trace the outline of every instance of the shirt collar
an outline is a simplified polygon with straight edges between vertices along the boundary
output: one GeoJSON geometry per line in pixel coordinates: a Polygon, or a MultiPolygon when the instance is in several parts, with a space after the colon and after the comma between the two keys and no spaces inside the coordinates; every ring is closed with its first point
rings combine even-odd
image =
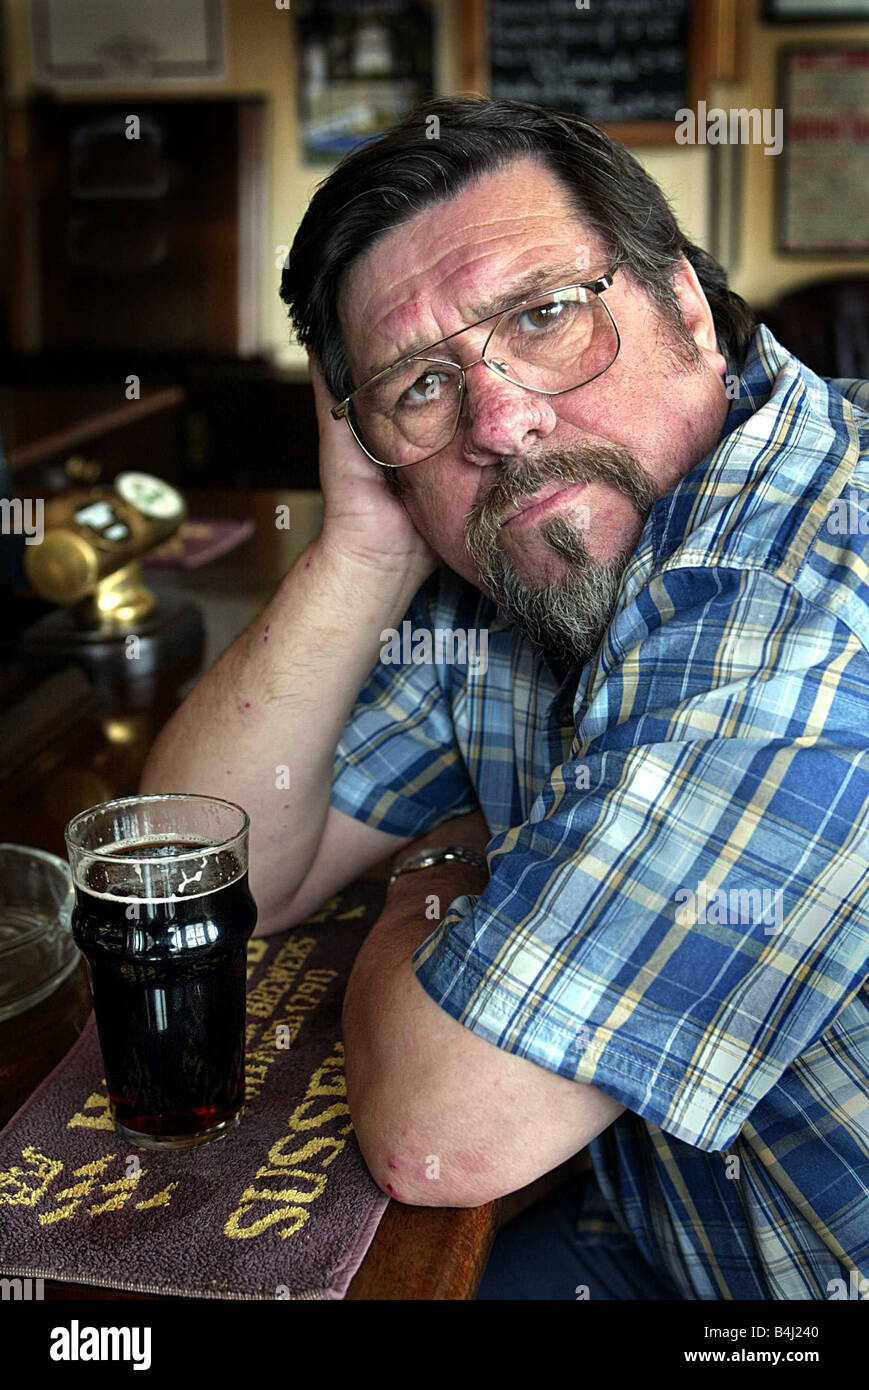
{"type": "Polygon", "coordinates": [[[698,553],[710,544],[716,517],[722,516],[738,496],[750,494],[766,470],[780,466],[787,451],[796,447],[822,458],[832,442],[833,432],[828,419],[828,386],[778,343],[768,328],[762,324],[755,330],[742,371],[737,373],[732,362],[727,360],[727,385],[735,391],[718,443],[653,506],[637,548],[627,567],[618,606],[622,609],[655,569],[689,541],[698,553]],[[816,398],[817,410],[810,413],[806,408],[808,397],[816,398]],[[803,432],[791,428],[799,415],[803,432]]]}

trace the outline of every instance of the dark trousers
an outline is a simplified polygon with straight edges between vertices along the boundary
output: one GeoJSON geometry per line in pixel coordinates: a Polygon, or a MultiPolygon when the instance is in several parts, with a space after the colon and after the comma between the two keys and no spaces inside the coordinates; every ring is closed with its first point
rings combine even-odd
{"type": "Polygon", "coordinates": [[[497,1235],[476,1297],[481,1300],[628,1300],[633,1301],[681,1299],[681,1295],[663,1272],[658,1272],[648,1264],[633,1241],[619,1229],[604,1202],[591,1171],[565,1185],[513,1219],[497,1235]]]}

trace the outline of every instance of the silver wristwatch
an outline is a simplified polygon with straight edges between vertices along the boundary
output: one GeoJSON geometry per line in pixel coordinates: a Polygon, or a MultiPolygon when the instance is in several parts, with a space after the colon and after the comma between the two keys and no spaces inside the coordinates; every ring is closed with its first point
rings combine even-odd
{"type": "Polygon", "coordinates": [[[419,851],[401,862],[393,871],[386,886],[390,888],[396,879],[403,874],[423,869],[447,862],[458,862],[472,865],[488,870],[487,858],[482,852],[463,847],[449,846],[419,851]]]}

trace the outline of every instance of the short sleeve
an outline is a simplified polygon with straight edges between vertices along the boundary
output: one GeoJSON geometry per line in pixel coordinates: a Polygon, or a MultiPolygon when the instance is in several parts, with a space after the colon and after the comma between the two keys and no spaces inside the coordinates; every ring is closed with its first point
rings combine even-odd
{"type": "Polygon", "coordinates": [[[490,881],[480,897],[457,899],[412,959],[421,985],[451,1015],[498,1046],[580,1082],[592,1083],[640,1116],[688,1144],[715,1152],[731,1145],[753,1109],[855,995],[869,972],[869,674],[865,650],[847,628],[770,575],[706,570],[664,575],[652,583],[647,626],[635,628],[581,720],[571,757],[553,770],[526,820],[489,844],[490,881]]]}
{"type": "MultiPolygon", "coordinates": [[[[451,709],[452,683],[461,677],[453,671],[449,684],[432,661],[415,662],[379,659],[359,695],[335,752],[331,801],[339,810],[380,830],[404,838],[420,836],[447,818],[479,809],[479,802],[456,738],[451,709]]],[[[431,590],[425,585],[413,601],[404,620],[416,634],[432,627],[426,596],[431,590]]],[[[390,651],[413,658],[413,644],[396,642],[390,651]]]]}

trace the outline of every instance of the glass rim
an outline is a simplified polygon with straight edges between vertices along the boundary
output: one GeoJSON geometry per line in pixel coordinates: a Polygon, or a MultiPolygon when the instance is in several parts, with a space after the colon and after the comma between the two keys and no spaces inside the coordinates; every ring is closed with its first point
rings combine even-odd
{"type": "Polygon", "coordinates": [[[25,845],[15,842],[0,842],[0,854],[7,851],[28,855],[63,871],[68,878],[70,874],[68,861],[52,852],[35,847],[25,845]]]}
{"type": "Polygon", "coordinates": [[[233,846],[248,833],[250,826],[250,817],[243,807],[222,797],[204,794],[180,793],[156,793],[126,796],[97,804],[78,813],[70,819],[64,831],[64,837],[68,850],[121,864],[158,864],[164,866],[189,859],[199,859],[206,853],[224,850],[233,846]],[[205,844],[170,857],[157,855],[138,855],[134,853],[112,853],[113,846],[89,848],[74,838],[74,829],[77,823],[97,812],[109,812],[114,808],[145,803],[183,801],[210,802],[238,812],[242,818],[242,827],[224,840],[205,844]]]}

